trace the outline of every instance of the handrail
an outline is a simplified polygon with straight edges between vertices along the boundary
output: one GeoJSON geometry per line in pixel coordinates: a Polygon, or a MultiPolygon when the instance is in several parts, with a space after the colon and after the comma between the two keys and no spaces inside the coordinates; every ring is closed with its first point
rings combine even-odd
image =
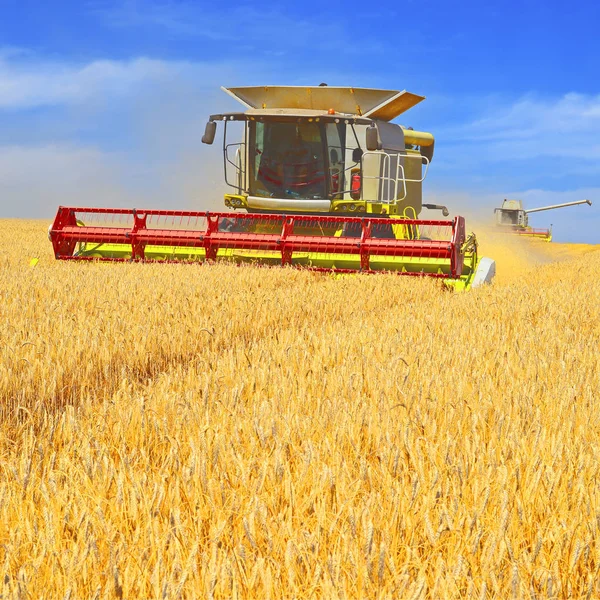
{"type": "MultiPolygon", "coordinates": [[[[379,180],[384,183],[387,194],[383,197],[376,198],[376,202],[381,202],[387,204],[395,204],[405,199],[408,193],[406,183],[422,183],[427,175],[430,163],[428,158],[420,155],[416,155],[399,153],[392,153],[381,150],[374,151],[365,151],[361,159],[361,171],[363,180],[379,180]],[[418,160],[421,165],[425,164],[425,168],[422,173],[422,177],[418,179],[406,177],[404,167],[400,162],[406,159],[418,160]],[[381,158],[380,171],[383,175],[365,175],[364,160],[366,156],[377,156],[381,158]],[[391,186],[393,190],[392,194],[389,193],[391,186]],[[403,195],[398,195],[401,188],[403,195]],[[395,165],[391,164],[393,159],[395,159],[395,165]],[[395,178],[392,174],[394,170],[396,174],[395,178]]],[[[364,198],[363,193],[364,186],[361,185],[361,200],[371,200],[364,198]]]]}

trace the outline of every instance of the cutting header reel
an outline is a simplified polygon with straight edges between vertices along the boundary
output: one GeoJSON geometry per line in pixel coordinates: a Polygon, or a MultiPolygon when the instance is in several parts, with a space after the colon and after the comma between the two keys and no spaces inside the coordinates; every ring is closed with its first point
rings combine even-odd
{"type": "Polygon", "coordinates": [[[445,206],[422,203],[422,185],[434,155],[434,136],[388,122],[424,99],[408,92],[354,88],[314,87],[266,87],[229,88],[224,90],[244,105],[247,111],[211,115],[202,142],[213,144],[218,122],[223,122],[223,157],[226,182],[233,190],[225,196],[225,205],[234,212],[224,213],[154,210],[93,209],[61,207],[49,233],[58,259],[228,261],[287,265],[338,272],[389,272],[438,278],[461,290],[491,280],[496,269],[492,259],[479,259],[475,235],[467,235],[463,217],[446,220],[418,218],[423,208],[450,214],[445,206]],[[241,140],[228,141],[228,129],[241,129],[241,140]]]}

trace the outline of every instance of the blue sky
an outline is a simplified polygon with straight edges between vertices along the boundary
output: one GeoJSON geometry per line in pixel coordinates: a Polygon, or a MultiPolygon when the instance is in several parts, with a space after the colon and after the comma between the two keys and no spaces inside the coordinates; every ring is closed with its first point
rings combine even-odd
{"type": "Polygon", "coordinates": [[[595,205],[531,216],[533,226],[553,225],[557,241],[600,242],[600,3],[531,2],[381,2],[371,7],[363,2],[231,3],[142,0],[102,0],[53,2],[0,0],[0,217],[51,217],[58,203],[220,208],[222,191],[219,150],[199,143],[207,114],[237,106],[218,89],[220,85],[284,84],[328,84],[407,89],[428,98],[398,121],[436,134],[436,155],[425,186],[428,197],[484,219],[505,196],[523,198],[529,207],[590,197],[595,205]]]}

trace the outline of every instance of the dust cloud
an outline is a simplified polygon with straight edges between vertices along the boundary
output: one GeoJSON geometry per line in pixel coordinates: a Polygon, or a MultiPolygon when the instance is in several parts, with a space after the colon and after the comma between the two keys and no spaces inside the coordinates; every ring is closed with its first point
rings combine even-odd
{"type": "Polygon", "coordinates": [[[199,81],[192,72],[169,73],[164,78],[136,87],[132,85],[126,96],[46,110],[43,117],[43,126],[36,120],[36,131],[23,115],[17,134],[8,139],[0,138],[0,218],[53,218],[58,205],[206,210],[224,210],[223,193],[228,189],[223,180],[222,147],[218,136],[213,146],[202,145],[201,139],[209,114],[238,109],[235,102],[220,90],[220,82],[199,81]]]}

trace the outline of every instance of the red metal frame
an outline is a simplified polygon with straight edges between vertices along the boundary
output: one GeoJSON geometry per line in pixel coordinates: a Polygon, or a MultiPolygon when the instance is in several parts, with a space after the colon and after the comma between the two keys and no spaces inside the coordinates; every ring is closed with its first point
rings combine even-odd
{"type": "Polygon", "coordinates": [[[551,235],[551,231],[549,229],[533,228],[529,227],[523,228],[516,226],[515,227],[497,228],[502,233],[515,234],[520,236],[529,237],[548,237],[551,235]]]}
{"type": "Polygon", "coordinates": [[[529,228],[525,230],[517,230],[518,235],[537,237],[547,237],[551,234],[549,229],[543,229],[529,228]]]}
{"type": "MultiPolygon", "coordinates": [[[[57,259],[136,261],[144,261],[146,245],[162,246],[204,248],[207,261],[216,259],[219,248],[281,252],[281,265],[291,265],[294,252],[328,253],[360,256],[361,272],[371,272],[370,263],[371,256],[388,256],[416,258],[450,259],[450,274],[423,273],[434,277],[459,278],[463,270],[462,246],[465,240],[465,219],[459,216],[452,220],[396,220],[366,216],[358,217],[343,215],[304,215],[225,213],[186,211],[89,208],[65,207],[60,206],[49,234],[57,259]],[[440,240],[421,239],[405,240],[373,237],[373,228],[379,225],[400,225],[414,227],[434,226],[448,229],[450,239],[440,240]],[[75,256],[77,243],[122,244],[131,246],[131,259],[101,257],[75,256]],[[360,229],[360,237],[343,237],[294,234],[294,227],[336,227],[353,224],[360,229]],[[133,216],[133,225],[124,227],[79,225],[77,218],[78,212],[86,215],[133,216]],[[222,218],[240,224],[247,220],[254,222],[282,226],[278,233],[263,233],[239,231],[219,231],[222,218]],[[178,228],[148,228],[148,218],[179,218],[178,228]],[[189,223],[205,218],[205,227],[201,229],[185,228],[185,218],[189,223]]],[[[422,273],[402,272],[406,275],[422,275],[422,273]]],[[[314,270],[329,270],[321,267],[314,270]]],[[[343,268],[335,272],[346,272],[343,268]]]]}

